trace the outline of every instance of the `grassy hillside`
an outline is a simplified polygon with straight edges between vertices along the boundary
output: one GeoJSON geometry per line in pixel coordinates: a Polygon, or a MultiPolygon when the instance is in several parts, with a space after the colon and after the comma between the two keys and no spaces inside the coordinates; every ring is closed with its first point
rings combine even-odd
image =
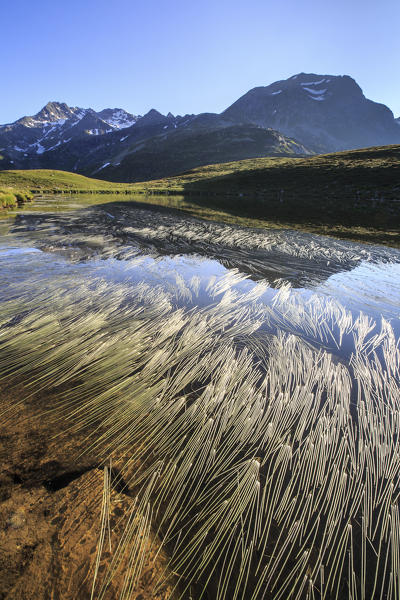
{"type": "Polygon", "coordinates": [[[179,176],[140,184],[141,188],[148,192],[163,192],[199,195],[202,205],[208,204],[243,215],[264,219],[284,220],[289,223],[355,227],[359,226],[400,232],[400,146],[396,145],[336,153],[305,158],[263,158],[246,160],[195,169],[179,176]]]}
{"type": "Polygon", "coordinates": [[[89,178],[78,174],[62,171],[42,169],[36,170],[12,170],[0,171],[0,188],[6,187],[11,190],[28,190],[33,193],[124,193],[132,190],[132,186],[129,184],[109,182],[107,181],[89,178]]]}
{"type": "Polygon", "coordinates": [[[134,184],[112,183],[62,171],[41,170],[0,172],[0,187],[37,193],[105,193],[148,194],[143,200],[155,204],[172,205],[197,216],[254,225],[296,227],[309,231],[399,246],[400,232],[400,146],[395,145],[302,158],[258,158],[200,167],[174,177],[134,184]],[[182,194],[187,197],[180,201],[165,198],[173,194],[182,194]]]}
{"type": "Polygon", "coordinates": [[[376,195],[387,198],[398,197],[400,189],[400,145],[395,145],[334,153],[303,158],[283,158],[271,157],[250,159],[201,167],[186,172],[178,176],[142,183],[135,186],[150,190],[167,190],[179,192],[208,192],[228,194],[249,193],[269,195],[274,192],[303,195],[311,193],[314,197],[322,194],[337,197],[344,194],[376,195]]]}

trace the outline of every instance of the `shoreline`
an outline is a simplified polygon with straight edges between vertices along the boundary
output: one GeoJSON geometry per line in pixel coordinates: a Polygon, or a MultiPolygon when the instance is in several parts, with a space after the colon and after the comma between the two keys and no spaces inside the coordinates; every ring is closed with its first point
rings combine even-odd
{"type": "MultiPolygon", "coordinates": [[[[21,202],[16,206],[3,208],[0,212],[0,217],[9,217],[17,214],[35,202],[35,198],[40,199],[60,197],[64,199],[71,198],[75,195],[80,199],[85,195],[89,195],[93,206],[93,197],[97,194],[102,195],[101,203],[116,202],[132,202],[144,208],[164,208],[205,220],[249,228],[266,229],[293,230],[325,236],[346,241],[369,244],[381,245],[393,248],[400,248],[400,228],[383,229],[361,226],[350,226],[339,223],[323,222],[302,222],[286,219],[252,217],[244,212],[230,211],[217,206],[208,206],[193,202],[195,194],[186,195],[158,191],[154,194],[148,195],[145,191],[133,193],[129,190],[117,192],[106,191],[101,194],[97,191],[75,190],[67,192],[36,193],[28,200],[21,202]]],[[[202,197],[199,193],[198,198],[202,197]]]]}

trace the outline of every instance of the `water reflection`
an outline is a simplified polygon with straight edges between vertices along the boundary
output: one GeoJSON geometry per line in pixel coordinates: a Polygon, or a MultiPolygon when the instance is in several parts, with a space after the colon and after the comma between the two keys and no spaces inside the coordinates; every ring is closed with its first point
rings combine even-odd
{"type": "Polygon", "coordinates": [[[111,202],[99,205],[99,197],[72,199],[54,198],[48,203],[42,201],[17,214],[13,222],[3,223],[0,235],[2,269],[11,273],[33,271],[41,278],[54,277],[68,272],[71,277],[76,270],[101,277],[110,282],[136,281],[143,280],[151,284],[172,287],[180,279],[187,285],[194,276],[200,280],[197,303],[208,302],[200,293],[210,279],[224,277],[228,271],[234,269],[247,276],[236,283],[237,291],[248,292],[256,280],[264,279],[269,285],[262,299],[267,303],[273,300],[276,287],[286,280],[306,299],[314,293],[337,299],[346,307],[354,312],[362,310],[375,318],[400,316],[400,252],[394,249],[356,244],[295,231],[246,229],[241,227],[199,220],[177,212],[130,202],[111,202]]]}
{"type": "Polygon", "coordinates": [[[284,279],[296,287],[313,287],[336,273],[351,270],[363,262],[382,263],[400,262],[400,252],[392,249],[358,244],[290,230],[260,230],[196,219],[178,212],[128,202],[112,203],[84,207],[80,210],[54,213],[37,212],[18,215],[11,229],[14,239],[26,241],[45,251],[57,251],[71,260],[85,261],[90,258],[129,260],[142,254],[155,258],[162,256],[194,255],[217,261],[226,268],[235,268],[255,279],[267,279],[272,286],[284,279]]]}

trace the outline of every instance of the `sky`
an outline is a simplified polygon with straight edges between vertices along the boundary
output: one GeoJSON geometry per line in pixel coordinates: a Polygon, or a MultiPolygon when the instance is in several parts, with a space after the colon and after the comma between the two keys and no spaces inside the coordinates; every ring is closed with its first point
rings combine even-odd
{"type": "Polygon", "coordinates": [[[98,110],[108,107],[122,107],[134,114],[144,114],[153,107],[163,113],[180,114],[206,112],[220,112],[253,87],[267,85],[300,72],[352,76],[362,88],[367,98],[388,105],[396,116],[400,116],[400,0],[247,0],[63,0],[0,0],[1,45],[2,51],[0,78],[0,123],[12,122],[21,116],[35,114],[50,100],[98,110]]]}

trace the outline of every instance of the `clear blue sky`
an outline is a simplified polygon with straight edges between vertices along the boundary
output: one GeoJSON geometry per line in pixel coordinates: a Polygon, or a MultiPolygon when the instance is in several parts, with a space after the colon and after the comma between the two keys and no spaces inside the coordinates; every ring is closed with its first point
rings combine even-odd
{"type": "Polygon", "coordinates": [[[400,0],[78,0],[0,0],[1,41],[0,100],[0,123],[10,122],[26,114],[34,114],[49,100],[66,101],[69,105],[95,108],[122,107],[135,114],[143,114],[153,107],[164,113],[170,111],[175,114],[196,113],[205,111],[220,112],[252,87],[268,84],[302,71],[326,74],[348,74],[354,77],[370,99],[387,104],[400,117],[400,0]]]}

